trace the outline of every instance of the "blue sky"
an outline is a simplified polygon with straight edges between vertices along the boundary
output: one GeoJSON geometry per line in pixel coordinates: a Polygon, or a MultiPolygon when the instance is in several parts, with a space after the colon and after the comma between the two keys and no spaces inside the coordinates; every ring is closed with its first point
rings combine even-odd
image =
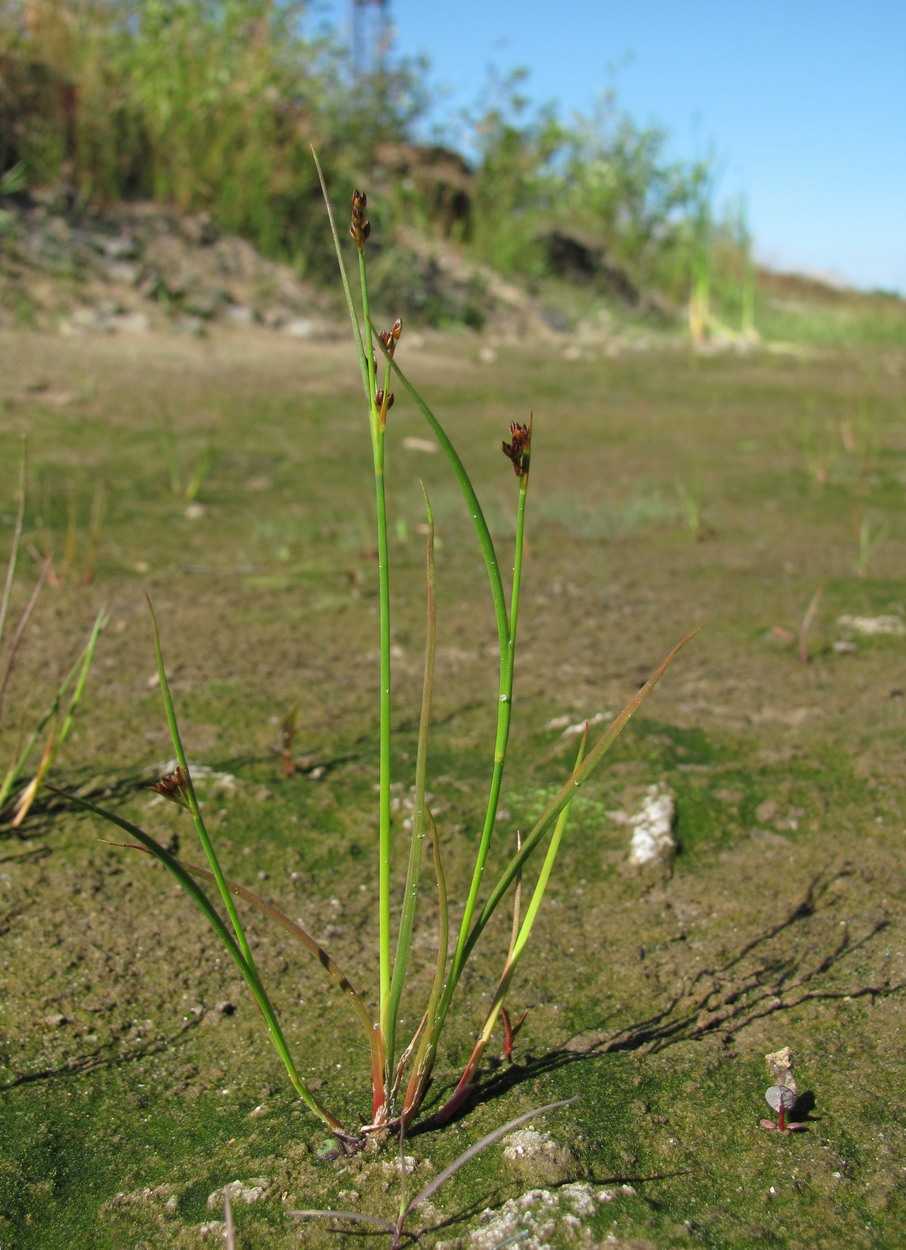
{"type": "MultiPolygon", "coordinates": [[[[388,0],[397,55],[427,54],[439,100],[435,117],[439,122],[480,101],[492,65],[502,74],[521,66],[530,72],[526,88],[538,102],[555,101],[564,121],[575,111],[590,113],[596,96],[613,87],[623,108],[640,124],[656,122],[670,131],[672,155],[691,158],[713,151],[717,158],[719,199],[744,198],[759,260],[776,268],[797,270],[865,287],[906,290],[906,0],[721,0],[621,0],[388,0]]],[[[343,31],[348,31],[352,0],[324,0],[313,6],[343,31]]]]}

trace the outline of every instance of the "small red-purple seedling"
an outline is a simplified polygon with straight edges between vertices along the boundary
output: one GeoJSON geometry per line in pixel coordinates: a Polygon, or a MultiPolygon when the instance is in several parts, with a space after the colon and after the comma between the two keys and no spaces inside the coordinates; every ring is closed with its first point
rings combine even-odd
{"type": "Polygon", "coordinates": [[[769,1105],[777,1114],[777,1120],[763,1119],[760,1122],[762,1128],[781,1132],[805,1130],[805,1124],[797,1122],[787,1122],[786,1113],[795,1107],[797,1100],[796,1092],[792,1089],[779,1085],[773,1085],[766,1091],[765,1098],[769,1105]]]}

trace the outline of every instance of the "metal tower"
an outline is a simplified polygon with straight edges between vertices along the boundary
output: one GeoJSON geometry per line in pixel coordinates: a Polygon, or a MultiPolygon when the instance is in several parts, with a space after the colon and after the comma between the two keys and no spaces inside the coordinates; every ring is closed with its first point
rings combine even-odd
{"type": "Polygon", "coordinates": [[[353,71],[357,79],[375,78],[383,74],[391,40],[391,33],[389,13],[389,0],[351,0],[351,50],[353,71]]]}

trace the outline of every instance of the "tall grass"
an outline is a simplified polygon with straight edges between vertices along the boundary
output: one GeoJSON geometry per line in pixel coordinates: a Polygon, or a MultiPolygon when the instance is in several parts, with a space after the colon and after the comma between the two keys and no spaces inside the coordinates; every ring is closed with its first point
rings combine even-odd
{"type": "Polygon", "coordinates": [[[267,253],[289,253],[305,246],[306,205],[318,191],[308,155],[310,142],[320,139],[341,168],[361,152],[361,145],[349,145],[344,92],[340,86],[339,50],[330,40],[305,33],[308,6],[299,0],[230,0],[214,6],[199,0],[122,0],[74,5],[65,0],[0,1],[0,171],[20,161],[32,186],[62,183],[97,203],[144,196],[187,210],[209,209],[224,228],[244,234],[267,253]]]}
{"type": "MultiPolygon", "coordinates": [[[[302,0],[81,0],[0,0],[0,197],[25,189],[60,188],[96,205],[143,197],[185,210],[208,210],[221,227],[249,238],[264,254],[294,261],[319,280],[329,276],[317,241],[320,196],[307,153],[315,144],[332,181],[351,184],[373,165],[382,141],[417,143],[427,126],[435,97],[425,62],[388,57],[378,75],[356,79],[340,38],[315,25],[318,11],[302,0]]],[[[634,290],[658,296],[651,305],[690,314],[692,334],[703,337],[709,322],[722,334],[753,338],[756,323],[765,336],[821,343],[904,341],[903,301],[879,297],[851,310],[829,304],[813,318],[757,289],[750,234],[743,212],[721,218],[716,209],[713,157],[689,160],[672,156],[669,130],[659,124],[638,124],[609,91],[587,112],[564,122],[552,104],[533,100],[525,70],[504,77],[491,76],[476,108],[451,127],[474,168],[469,212],[446,226],[471,256],[521,280],[540,281],[553,273],[544,238],[552,226],[583,233],[634,290]]],[[[389,193],[381,211],[388,255],[400,220],[429,222],[432,196],[415,178],[389,193]]],[[[449,318],[451,310],[445,301],[427,300],[425,318],[449,318]]],[[[0,206],[0,234],[10,222],[0,206]]]]}
{"type": "MultiPolygon", "coordinates": [[[[304,261],[322,254],[313,244],[318,221],[317,188],[307,151],[316,144],[330,178],[349,183],[371,168],[380,142],[416,141],[427,121],[433,98],[425,64],[389,57],[378,75],[357,80],[340,40],[313,27],[311,7],[302,0],[223,0],[109,0],[75,5],[65,0],[0,0],[0,175],[19,164],[31,188],[59,183],[96,203],[143,196],[187,210],[209,210],[223,228],[248,236],[263,252],[304,261]]],[[[691,277],[687,222],[696,214],[708,176],[708,162],[674,159],[664,127],[637,125],[609,92],[585,115],[563,124],[553,105],[533,102],[524,70],[491,82],[460,132],[462,147],[473,156],[474,179],[470,217],[455,228],[473,255],[512,275],[538,279],[548,271],[542,234],[554,222],[589,231],[636,286],[662,290],[679,307],[685,304],[691,277]]],[[[394,211],[424,222],[432,207],[415,185],[385,202],[383,225],[392,230],[394,211]]]]}
{"type": "Polygon", "coordinates": [[[41,695],[42,702],[37,711],[28,703],[8,700],[14,675],[19,671],[31,621],[45,586],[53,580],[54,570],[50,559],[46,559],[31,584],[23,607],[16,612],[14,605],[26,506],[27,461],[23,443],[18,504],[0,600],[0,727],[4,732],[4,744],[3,771],[0,777],[0,823],[16,828],[23,824],[61,748],[69,736],[86,684],[96,645],[108,618],[103,609],[99,613],[82,652],[59,680],[41,695]]]}

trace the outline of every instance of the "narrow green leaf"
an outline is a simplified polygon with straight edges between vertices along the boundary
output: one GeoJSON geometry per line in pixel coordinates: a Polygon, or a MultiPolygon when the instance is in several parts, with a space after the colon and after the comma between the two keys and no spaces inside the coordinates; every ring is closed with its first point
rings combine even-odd
{"type": "MultiPolygon", "coordinates": [[[[528,941],[542,902],[567,824],[572,801],[571,797],[558,816],[550,842],[523,921],[513,935],[510,948],[489,1011],[468,1065],[457,1087],[471,1085],[505,1002],[518,963],[528,941]]],[[[584,755],[588,729],[587,724],[579,746],[575,768],[579,767],[584,755]]],[[[521,868],[515,875],[517,895],[521,878],[521,868]]]]}
{"type": "MultiPolygon", "coordinates": [[[[394,355],[392,359],[392,366],[407,392],[423,414],[448,461],[460,486],[475,529],[489,579],[494,606],[500,649],[502,653],[507,650],[509,635],[508,616],[502,579],[492,537],[476,493],[468,473],[445,430],[426,402],[406,376],[394,355]]],[[[376,344],[389,360],[389,353],[383,343],[378,339],[376,344]]]]}
{"type": "MultiPolygon", "coordinates": [[[[374,1021],[363,1000],[341,968],[329,954],[298,922],[290,918],[278,908],[251,890],[227,878],[226,883],[230,892],[256,908],[280,925],[303,945],[331,976],[349,1000],[364,1029],[369,1045],[373,1050],[379,1043],[379,1034],[374,1021]]],[[[214,882],[215,878],[209,869],[178,859],[181,865],[194,876],[214,882]]]]}
{"type": "Polygon", "coordinates": [[[186,796],[197,834],[210,867],[237,940],[249,967],[255,969],[254,960],[240,919],[234,904],[212,842],[208,833],[195,792],[191,774],[182,742],[163,657],[157,620],[150,597],[146,596],[151,616],[158,676],[174,753],[186,779],[186,796]]]}
{"type": "Polygon", "coordinates": [[[18,503],[9,558],[8,560],[3,592],[0,598],[0,644],[3,641],[11,593],[16,571],[20,543],[23,529],[27,488],[27,441],[23,434],[19,478],[18,503]]]}
{"type": "MultiPolygon", "coordinates": [[[[439,919],[438,924],[438,946],[434,978],[426,1012],[419,1030],[423,1030],[405,1097],[401,1115],[404,1123],[408,1123],[419,1107],[427,1086],[432,1071],[443,1018],[440,1012],[440,1003],[444,988],[449,941],[449,915],[446,883],[436,825],[429,809],[428,816],[431,825],[434,868],[438,894],[439,919]]],[[[409,1050],[414,1045],[416,1038],[412,1039],[409,1050]]]]}
{"type": "MultiPolygon", "coordinates": [[[[62,726],[57,730],[52,728],[39,768],[33,780],[24,791],[20,791],[16,799],[14,825],[21,825],[42,781],[51,767],[59,749],[70,732],[77,708],[82,696],[98,639],[109,618],[103,609],[99,613],[85,647],[56,690],[50,703],[38,720],[26,740],[17,748],[0,788],[0,811],[2,811],[40,736],[57,715],[71,684],[76,682],[62,726]]],[[[43,574],[32,596],[31,607],[43,583],[43,574]]],[[[17,636],[27,619],[24,614],[16,630],[17,636]]]]}
{"type": "Polygon", "coordinates": [[[524,840],[521,850],[511,861],[499,878],[472,929],[465,947],[464,961],[474,947],[475,943],[516,875],[563,810],[572,800],[577,790],[585,783],[611,747],[623,729],[678,654],[700,631],[703,626],[699,626],[675,645],[637,693],[614,719],[545,810],[524,840]]]}
{"type": "MultiPolygon", "coordinates": [[[[294,1087],[308,1107],[332,1129],[342,1129],[340,1122],[318,1103],[297,1071],[274,1009],[266,992],[253,960],[247,958],[236,939],[203,889],[197,884],[189,870],[157,841],[138,826],[114,813],[99,807],[84,797],[52,787],[47,788],[120,828],[140,843],[140,847],[164,865],[203,913],[239,970],[264,1017],[274,1046],[282,1060],[294,1087]]],[[[210,880],[214,876],[206,870],[200,870],[210,880]]]]}
{"type": "Polygon", "coordinates": [[[369,391],[367,358],[365,346],[347,274],[338,232],[322,169],[313,146],[312,155],[318,175],[329,223],[346,304],[353,330],[362,377],[364,391],[368,397],[369,391]]]}

